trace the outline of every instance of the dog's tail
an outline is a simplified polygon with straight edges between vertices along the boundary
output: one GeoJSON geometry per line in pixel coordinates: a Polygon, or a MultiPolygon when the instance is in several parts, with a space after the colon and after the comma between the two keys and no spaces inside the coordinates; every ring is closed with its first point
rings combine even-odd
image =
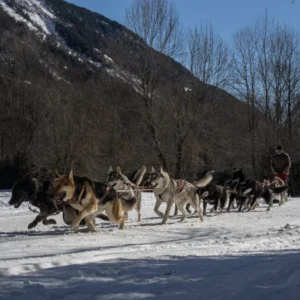
{"type": "Polygon", "coordinates": [[[137,186],[141,184],[142,181],[147,170],[146,166],[144,164],[138,171],[135,175],[132,181],[136,186],[137,184],[137,186]]]}
{"type": "Polygon", "coordinates": [[[115,198],[112,204],[112,216],[114,220],[114,222],[119,224],[120,223],[124,220],[122,204],[121,200],[118,197],[116,200],[115,198]]]}
{"type": "Polygon", "coordinates": [[[205,177],[199,180],[194,182],[193,184],[197,187],[205,187],[211,182],[213,178],[212,173],[215,171],[211,171],[206,173],[205,177]]]}
{"type": "Polygon", "coordinates": [[[281,185],[282,186],[284,186],[284,181],[280,178],[276,176],[275,175],[274,181],[281,185]]]}
{"type": "Polygon", "coordinates": [[[282,186],[276,187],[270,187],[270,188],[275,194],[279,194],[283,192],[288,189],[288,186],[286,185],[282,186]]]}
{"type": "Polygon", "coordinates": [[[121,200],[123,211],[127,212],[130,211],[135,208],[135,207],[137,203],[137,199],[134,197],[128,200],[121,199],[121,200]]]}

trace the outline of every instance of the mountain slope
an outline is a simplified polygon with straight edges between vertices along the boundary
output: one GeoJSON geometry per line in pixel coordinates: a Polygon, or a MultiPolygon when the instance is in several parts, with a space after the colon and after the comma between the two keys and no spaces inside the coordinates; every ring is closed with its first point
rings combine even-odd
{"type": "Polygon", "coordinates": [[[212,86],[205,86],[184,67],[174,60],[151,49],[137,35],[121,25],[101,15],[60,0],[0,0],[0,25],[3,33],[0,38],[0,58],[2,65],[0,102],[2,102],[1,115],[6,117],[1,119],[2,126],[0,159],[34,170],[40,174],[59,168],[63,170],[75,166],[78,172],[87,173],[96,176],[103,176],[110,164],[120,164],[128,170],[145,163],[150,165],[159,163],[147,127],[142,105],[141,80],[135,66],[143,67],[145,53],[151,53],[158,62],[162,62],[167,66],[162,72],[162,81],[156,92],[157,101],[153,111],[158,140],[172,172],[175,164],[176,156],[176,127],[173,109],[178,97],[182,107],[178,113],[186,116],[180,122],[184,125],[194,109],[188,106],[196,100],[196,90],[203,89],[207,91],[196,116],[197,121],[192,130],[188,132],[183,151],[182,176],[195,176],[199,168],[210,167],[221,169],[230,168],[235,164],[250,165],[246,150],[250,142],[247,132],[247,123],[244,117],[247,112],[246,106],[228,93],[212,86]],[[236,161],[231,160],[236,155],[236,161]]]}

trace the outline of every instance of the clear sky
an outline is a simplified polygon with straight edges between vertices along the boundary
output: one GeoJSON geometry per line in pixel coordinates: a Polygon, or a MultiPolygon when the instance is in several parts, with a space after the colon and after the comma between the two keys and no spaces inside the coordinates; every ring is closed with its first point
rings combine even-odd
{"type": "MultiPolygon", "coordinates": [[[[291,0],[174,0],[180,14],[182,23],[184,27],[193,27],[207,21],[211,22],[217,33],[221,35],[225,40],[229,42],[233,34],[240,28],[255,22],[256,18],[264,14],[267,9],[269,17],[273,17],[283,23],[285,23],[300,31],[300,0],[294,0],[293,5],[291,0]]],[[[82,7],[92,10],[120,23],[124,23],[125,9],[131,4],[132,0],[67,0],[67,1],[82,7]]]]}

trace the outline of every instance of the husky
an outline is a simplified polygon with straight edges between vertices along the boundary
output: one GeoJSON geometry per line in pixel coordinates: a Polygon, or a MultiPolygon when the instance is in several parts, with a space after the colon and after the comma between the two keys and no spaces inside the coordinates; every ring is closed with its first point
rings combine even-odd
{"type": "Polygon", "coordinates": [[[154,211],[157,215],[163,218],[161,225],[162,224],[166,224],[169,216],[172,205],[175,203],[182,215],[180,222],[184,221],[186,217],[185,207],[189,202],[198,213],[200,223],[203,219],[202,211],[200,207],[200,199],[195,187],[204,187],[210,183],[212,179],[211,175],[204,178],[193,184],[183,180],[177,180],[170,178],[169,174],[160,167],[160,171],[157,171],[152,167],[151,171],[148,177],[148,181],[154,189],[154,193],[156,200],[154,211]],[[166,210],[164,214],[159,210],[160,205],[161,207],[162,202],[166,202],[167,206],[166,210]]]}
{"type": "Polygon", "coordinates": [[[227,194],[229,198],[229,203],[227,209],[228,212],[230,212],[230,209],[239,205],[242,200],[243,203],[247,202],[248,198],[240,193],[239,190],[242,186],[241,187],[242,183],[246,180],[246,177],[243,170],[243,167],[239,169],[234,168],[232,172],[232,177],[230,180],[226,181],[224,186],[227,191],[227,194]]]}
{"type": "MultiPolygon", "coordinates": [[[[281,187],[285,186],[285,185],[284,181],[280,178],[275,176],[273,182],[269,177],[265,177],[263,181],[263,185],[265,186],[269,186],[270,188],[275,187],[281,187]]],[[[284,190],[284,191],[278,194],[280,198],[279,202],[279,206],[287,202],[287,196],[286,191],[287,189],[284,190]]],[[[273,206],[273,202],[275,199],[275,197],[272,197],[270,204],[270,207],[273,206]]]]}
{"type": "Polygon", "coordinates": [[[138,222],[142,221],[141,220],[141,199],[142,201],[141,193],[138,189],[138,187],[141,183],[145,174],[147,169],[146,166],[142,166],[138,171],[133,177],[132,181],[129,180],[127,176],[122,173],[120,167],[117,167],[116,171],[113,170],[112,167],[109,168],[106,183],[109,186],[113,186],[116,191],[120,190],[122,191],[117,193],[122,202],[122,206],[124,211],[125,220],[129,219],[128,218],[128,211],[134,208],[136,209],[138,216],[138,222]]]}
{"type": "Polygon", "coordinates": [[[36,178],[27,177],[27,178],[16,183],[14,185],[12,188],[12,195],[8,205],[14,205],[15,208],[19,208],[23,202],[27,202],[41,211],[36,218],[28,225],[28,229],[34,228],[37,224],[41,222],[45,225],[55,225],[56,221],[53,219],[47,219],[49,216],[63,212],[63,219],[66,224],[70,225],[73,220],[76,217],[77,213],[72,207],[67,204],[63,205],[61,204],[57,205],[51,198],[52,190],[52,182],[48,180],[42,182],[36,178]]]}
{"type": "Polygon", "coordinates": [[[91,232],[97,232],[97,231],[94,225],[94,221],[95,217],[101,214],[105,211],[107,216],[112,223],[119,224],[119,229],[124,229],[124,218],[122,204],[121,200],[118,198],[115,190],[107,185],[97,181],[94,181],[86,177],[74,176],[72,171],[66,175],[61,175],[56,170],[56,177],[53,184],[53,197],[57,203],[61,203],[66,202],[79,212],[75,219],[71,222],[71,228],[74,229],[78,227],[82,219],[86,221],[88,228],[91,232]]]}
{"type": "Polygon", "coordinates": [[[208,202],[212,203],[213,205],[213,209],[212,207],[211,212],[217,211],[217,210],[220,205],[221,213],[229,200],[228,197],[227,189],[224,187],[222,187],[211,182],[206,187],[198,188],[197,189],[197,193],[199,193],[199,195],[203,195],[204,192],[207,192],[207,196],[203,199],[203,213],[204,217],[206,214],[206,210],[208,202]]]}
{"type": "MultiPolygon", "coordinates": [[[[263,198],[268,205],[267,211],[269,211],[271,206],[272,206],[273,200],[274,195],[279,194],[285,191],[288,187],[289,186],[284,186],[274,187],[267,185],[261,182],[259,182],[255,180],[248,179],[243,182],[240,187],[240,191],[242,195],[247,197],[249,200],[249,204],[248,211],[254,210],[257,204],[258,197],[259,198],[263,198]]],[[[239,209],[240,212],[245,201],[241,201],[239,209]]]]}
{"type": "Polygon", "coordinates": [[[239,169],[234,168],[232,172],[232,180],[240,180],[238,181],[242,182],[246,180],[246,177],[243,170],[243,167],[242,167],[239,169]]]}
{"type": "Polygon", "coordinates": [[[236,208],[236,207],[242,199],[241,195],[239,192],[239,188],[240,190],[241,183],[239,179],[233,179],[235,180],[230,180],[226,182],[224,188],[226,189],[228,197],[229,197],[229,203],[227,209],[227,210],[229,213],[231,208],[236,208]]]}

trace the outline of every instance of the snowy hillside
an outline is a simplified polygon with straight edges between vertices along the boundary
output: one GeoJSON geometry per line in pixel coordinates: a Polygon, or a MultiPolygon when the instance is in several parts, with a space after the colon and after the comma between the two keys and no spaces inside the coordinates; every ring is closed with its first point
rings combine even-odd
{"type": "Polygon", "coordinates": [[[27,205],[23,204],[18,210],[7,205],[10,195],[9,191],[0,193],[0,245],[0,299],[156,299],[213,299],[299,299],[300,204],[299,199],[292,199],[287,205],[280,207],[275,206],[270,212],[265,212],[266,206],[262,205],[253,213],[225,213],[221,215],[214,214],[206,217],[204,223],[199,224],[197,218],[189,218],[185,224],[178,223],[179,218],[172,218],[168,225],[159,225],[160,219],[153,214],[154,199],[152,194],[143,194],[142,224],[136,223],[136,212],[130,213],[130,218],[124,231],[119,231],[116,226],[103,222],[98,223],[99,233],[95,234],[76,233],[69,230],[61,221],[61,216],[56,216],[57,226],[47,227],[41,224],[36,229],[28,231],[27,226],[36,214],[29,211],[27,205]]]}
{"type": "MultiPolygon", "coordinates": [[[[84,49],[73,47],[73,44],[77,44],[79,42],[72,40],[70,43],[70,34],[74,40],[75,35],[66,32],[64,31],[76,26],[71,23],[68,17],[72,20],[71,16],[57,17],[50,5],[53,5],[58,11],[59,9],[53,1],[43,0],[18,0],[14,1],[6,0],[0,0],[0,12],[2,10],[16,22],[23,24],[31,31],[35,33],[40,40],[44,41],[51,36],[52,41],[55,42],[56,47],[77,59],[78,63],[87,63],[88,67],[92,67],[96,70],[100,68],[104,65],[109,74],[115,77],[119,78],[125,82],[129,82],[129,76],[131,75],[123,70],[114,63],[113,59],[103,52],[103,41],[108,38],[99,31],[96,37],[92,37],[101,45],[100,50],[94,47],[92,52],[85,53],[84,49]]],[[[58,70],[49,70],[55,79],[60,80],[64,78],[56,74],[63,72],[58,70]]],[[[101,21],[102,26],[110,27],[109,22],[101,21]]],[[[68,5],[71,7],[75,7],[67,3],[59,3],[59,5],[68,5]]],[[[89,44],[89,41],[84,41],[83,44],[89,44]]],[[[44,61],[44,65],[49,68],[49,66],[44,61]]],[[[71,15],[70,10],[66,11],[71,15]]],[[[77,17],[79,21],[82,18],[77,17]]]]}
{"type": "Polygon", "coordinates": [[[52,12],[50,12],[43,1],[29,0],[22,0],[15,2],[19,4],[21,9],[17,10],[12,9],[4,0],[0,0],[0,5],[4,10],[6,12],[18,22],[24,23],[29,29],[41,34],[45,34],[48,35],[54,32],[54,25],[53,21],[55,17],[52,12]]]}

